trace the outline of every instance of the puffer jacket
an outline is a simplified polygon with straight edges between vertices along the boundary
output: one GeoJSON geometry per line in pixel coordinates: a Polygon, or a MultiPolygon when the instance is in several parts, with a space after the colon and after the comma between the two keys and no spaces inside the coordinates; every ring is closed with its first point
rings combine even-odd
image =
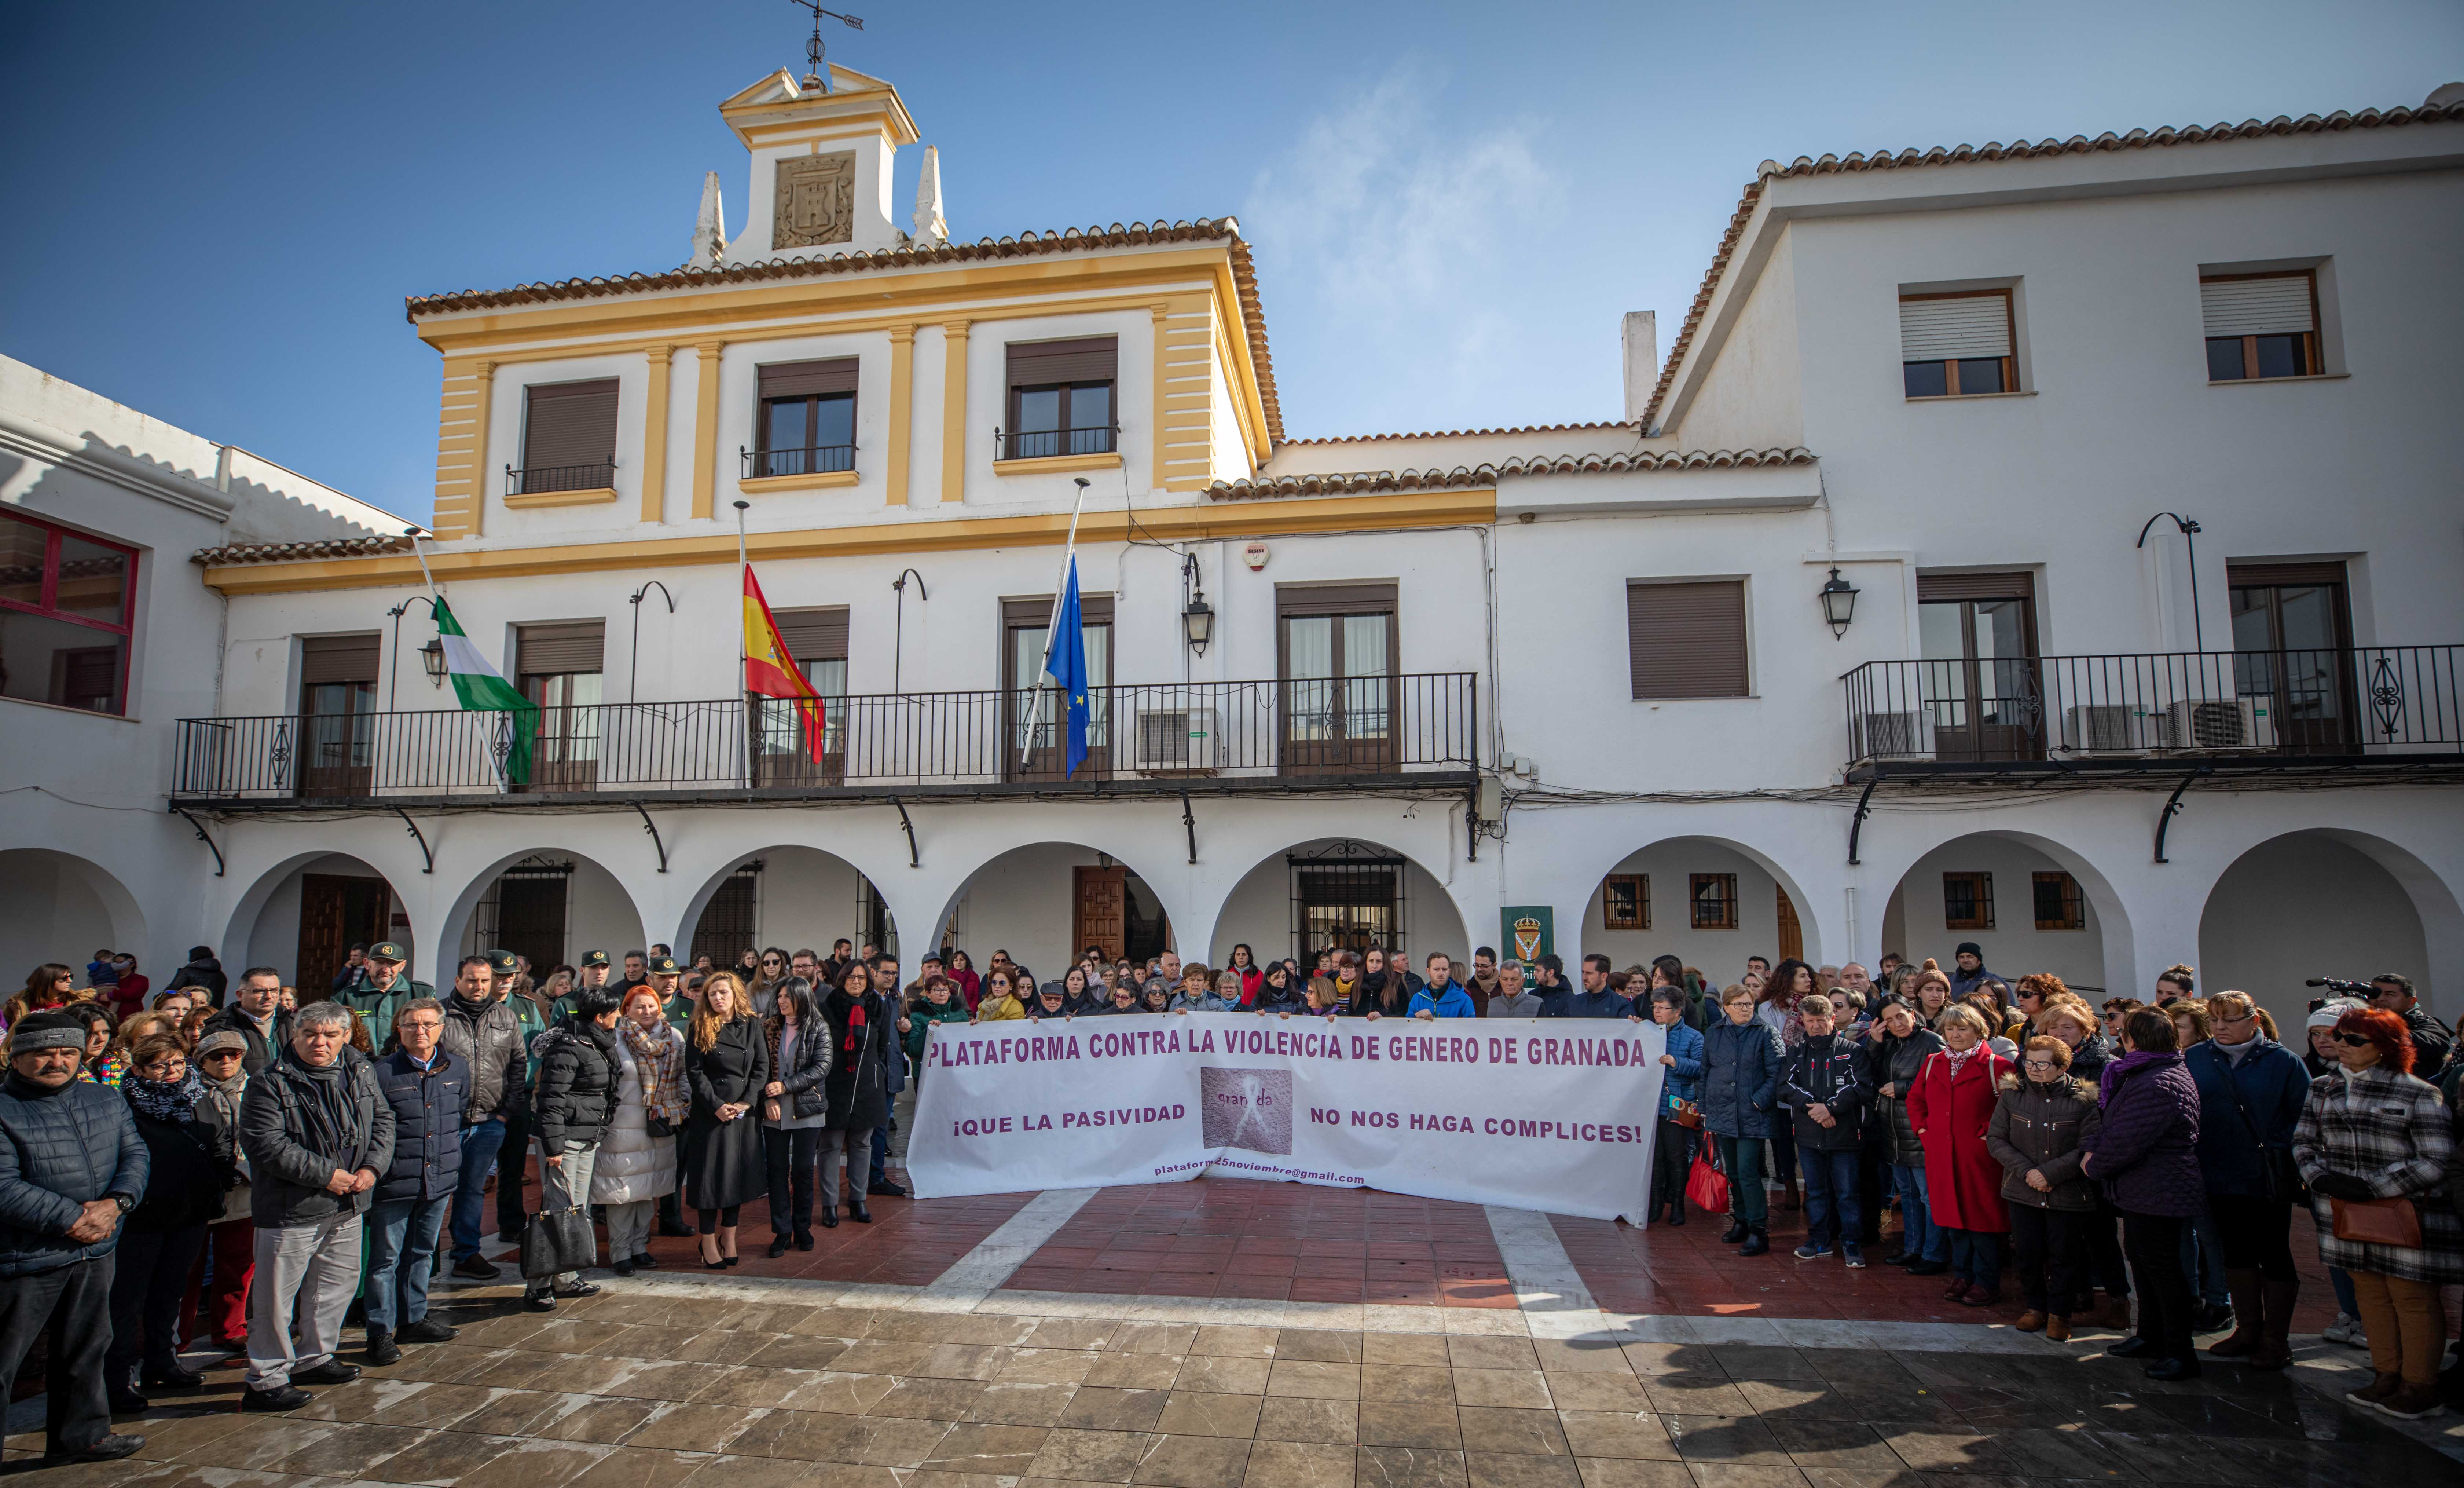
{"type": "Polygon", "coordinates": [[[346,1047],[329,1073],[311,1070],[290,1050],[251,1078],[242,1103],[240,1142],[253,1176],[253,1221],[258,1230],[313,1225],[346,1210],[364,1212],[372,1201],[373,1188],[350,1195],[335,1195],[327,1187],[335,1171],[387,1171],[394,1152],[395,1118],[377,1082],[370,1060],[346,1047]]]}
{"type": "Polygon", "coordinates": [[[1907,1096],[1930,1055],[1947,1047],[1938,1033],[1920,1026],[1905,1040],[1883,1035],[1872,1041],[1867,1060],[1877,1093],[1878,1110],[1888,1125],[1889,1162],[1894,1166],[1915,1168],[1925,1166],[1925,1152],[1907,1109],[1907,1096]],[[1884,1085],[1897,1092],[1892,1097],[1879,1094],[1884,1085]]]}
{"type": "Polygon", "coordinates": [[[1790,1111],[1793,1140],[1801,1147],[1821,1151],[1853,1151],[1863,1145],[1863,1129],[1875,1093],[1861,1047],[1835,1033],[1818,1037],[1809,1034],[1790,1055],[1783,1071],[1779,1100],[1790,1111]],[[1808,1112],[1816,1103],[1823,1104],[1835,1122],[1828,1128],[1815,1122],[1808,1112]]]}
{"type": "Polygon", "coordinates": [[[2309,1093],[2311,1078],[2299,1057],[2283,1046],[2258,1033],[2237,1065],[2213,1039],[2196,1044],[2185,1055],[2185,1064],[2197,1089],[2201,1105],[2197,1158],[2206,1188],[2211,1194],[2263,1196],[2267,1188],[2268,1148],[2289,1153],[2309,1093]]]}
{"type": "Polygon", "coordinates": [[[120,1193],[135,1202],[146,1191],[150,1166],[148,1151],[124,1099],[116,1090],[77,1079],[51,1092],[11,1074],[0,1079],[0,1280],[48,1272],[70,1264],[111,1255],[118,1248],[121,1225],[99,1240],[83,1245],[66,1238],[84,1203],[120,1193]]]}
{"type": "Polygon", "coordinates": [[[396,1120],[396,1131],[390,1165],[381,1174],[373,1196],[378,1203],[445,1198],[454,1191],[461,1166],[461,1144],[470,1082],[468,1066],[439,1047],[426,1072],[400,1047],[372,1062],[378,1085],[396,1120]]]}
{"type": "Polygon", "coordinates": [[[1704,1070],[1705,1046],[1703,1033],[1681,1020],[1667,1029],[1665,1052],[1672,1062],[1664,1067],[1662,1110],[1672,1109],[1675,1100],[1698,1100],[1704,1070]]]}
{"type": "Polygon", "coordinates": [[[2124,1211],[2155,1216],[2192,1217],[2208,1208],[2196,1153],[2200,1128],[2200,1102],[2197,1089],[2179,1053],[2145,1051],[2129,1054],[2106,1068],[2101,1078],[2102,1117],[2097,1140],[2089,1145],[2083,1171],[2101,1183],[2113,1206],[2124,1211]]]}
{"type": "MultiPolygon", "coordinates": [[[[639,1058],[620,1035],[616,1049],[618,1082],[616,1104],[598,1149],[590,1186],[591,1204],[619,1205],[654,1199],[675,1191],[678,1186],[677,1144],[671,1137],[651,1137],[648,1129],[639,1058]]],[[[682,1051],[678,1051],[678,1071],[681,1078],[682,1051]]],[[[677,1038],[671,1029],[666,1036],[677,1038]]]]}
{"type": "Polygon", "coordinates": [[[124,1222],[129,1230],[153,1233],[168,1233],[209,1223],[222,1216],[226,1189],[236,1171],[232,1133],[214,1122],[209,1102],[201,1102],[188,1121],[177,1123],[152,1119],[131,1107],[131,1114],[148,1152],[148,1178],[145,1192],[124,1222]]]}
{"type": "Polygon", "coordinates": [[[253,1190],[248,1161],[238,1140],[241,1123],[240,1115],[249,1077],[244,1071],[220,1083],[209,1079],[205,1081],[207,1096],[197,1109],[219,1126],[232,1150],[235,1169],[217,1223],[230,1224],[251,1218],[253,1190]]]}
{"type": "Polygon", "coordinates": [[[466,1107],[466,1123],[475,1125],[490,1120],[517,1120],[523,1109],[527,1060],[524,1033],[517,1012],[502,996],[476,1012],[457,994],[445,998],[445,1019],[440,1044],[470,1070],[470,1093],[466,1107]]]}
{"type": "Polygon", "coordinates": [[[2068,1076],[2050,1085],[2028,1080],[2015,1072],[2003,1076],[1998,1083],[2001,1094],[1987,1131],[1987,1146],[2005,1170],[2001,1191],[2005,1202],[2035,1209],[2073,1212],[2093,1212],[2098,1207],[2097,1187],[2080,1173],[2085,1145],[2097,1135],[2101,1118],[2094,1086],[2068,1076]],[[2040,1192],[2025,1181],[2030,1170],[2041,1172],[2050,1189],[2040,1192]]]}
{"type": "Polygon", "coordinates": [[[617,1106],[619,1086],[617,1035],[576,1013],[541,1036],[538,1044],[539,1072],[533,1110],[535,1130],[544,1154],[559,1157],[570,1147],[596,1144],[601,1141],[617,1106]]]}
{"type": "Polygon", "coordinates": [[[818,1018],[800,1022],[794,1046],[792,1067],[782,1061],[781,1051],[785,1030],[783,1021],[774,1014],[764,1019],[764,1032],[770,1052],[772,1078],[783,1087],[782,1102],[787,1105],[785,1115],[798,1119],[821,1117],[826,1114],[827,1096],[822,1087],[831,1069],[833,1042],[827,1022],[818,1018]]]}
{"type": "MultiPolygon", "coordinates": [[[[920,999],[911,1004],[907,1012],[912,1022],[904,1042],[913,1076],[920,1079],[927,1044],[935,1024],[949,1023],[966,1024],[971,1020],[964,1005],[955,997],[945,1005],[938,1007],[920,999]]],[[[1110,1013],[1116,1011],[1108,1003],[1098,1012],[1110,1013]]]]}
{"type": "Polygon", "coordinates": [[[294,1015],[277,1010],[273,1017],[271,1037],[234,1002],[215,1013],[198,1027],[198,1038],[211,1033],[228,1031],[240,1033],[248,1044],[242,1061],[244,1070],[253,1077],[271,1064],[291,1042],[294,1015]]]}
{"type": "Polygon", "coordinates": [[[1705,1033],[1705,1068],[1701,1103],[1706,1129],[1716,1136],[1739,1139],[1764,1139],[1773,1134],[1770,1115],[1776,1103],[1780,1074],[1785,1061],[1781,1033],[1759,1019],[1736,1026],[1725,1016],[1705,1033]]]}

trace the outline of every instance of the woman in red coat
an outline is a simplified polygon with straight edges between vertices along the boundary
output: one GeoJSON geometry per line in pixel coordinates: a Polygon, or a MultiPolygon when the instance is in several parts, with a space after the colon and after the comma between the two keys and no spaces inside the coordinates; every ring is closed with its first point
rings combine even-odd
{"type": "Polygon", "coordinates": [[[1998,1080],[2013,1065],[1985,1044],[1990,1032],[1975,1010],[1955,1005],[1946,1010],[1936,1026],[1947,1048],[1929,1055],[1907,1094],[1907,1114],[1923,1144],[1931,1220],[1950,1237],[1952,1282],[1946,1298],[1980,1308],[1999,1302],[1999,1235],[2011,1230],[2007,1205],[1999,1193],[2004,1172],[1987,1145],[1986,1133],[1998,1099],[1998,1080]]]}

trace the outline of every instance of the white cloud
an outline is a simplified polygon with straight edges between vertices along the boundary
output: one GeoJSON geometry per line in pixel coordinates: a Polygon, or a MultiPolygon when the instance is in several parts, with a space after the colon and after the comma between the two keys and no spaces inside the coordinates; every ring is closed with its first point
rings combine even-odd
{"type": "Polygon", "coordinates": [[[1486,120],[1472,112],[1444,113],[1446,77],[1428,63],[1408,59],[1302,126],[1290,147],[1258,175],[1241,219],[1259,251],[1287,414],[1296,433],[1436,427],[1503,416],[1514,363],[1529,354],[1528,318],[1516,314],[1517,282],[1547,260],[1550,238],[1569,229],[1570,194],[1562,176],[1541,160],[1533,120],[1486,120]]]}

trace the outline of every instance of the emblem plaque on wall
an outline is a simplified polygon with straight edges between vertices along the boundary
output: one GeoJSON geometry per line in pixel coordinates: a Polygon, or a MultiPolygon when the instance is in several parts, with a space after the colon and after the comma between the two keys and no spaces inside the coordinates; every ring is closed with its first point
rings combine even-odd
{"type": "Polygon", "coordinates": [[[782,158],[777,162],[774,208],[774,249],[848,242],[852,234],[852,203],[856,157],[851,151],[782,158]]]}

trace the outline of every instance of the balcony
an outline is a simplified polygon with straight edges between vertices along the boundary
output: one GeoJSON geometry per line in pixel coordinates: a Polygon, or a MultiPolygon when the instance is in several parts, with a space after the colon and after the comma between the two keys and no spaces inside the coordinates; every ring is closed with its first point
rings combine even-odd
{"type": "Polygon", "coordinates": [[[1994,779],[2211,774],[2418,774],[2464,767],[2464,689],[2456,645],[2316,650],[1878,661],[1844,675],[1850,781],[1910,777],[1994,779]]]}
{"type": "Polygon", "coordinates": [[[1085,428],[995,432],[996,463],[1117,454],[1118,426],[1097,426],[1085,428]]]}
{"type": "Polygon", "coordinates": [[[1460,672],[1340,679],[1123,685],[1091,690],[1088,758],[1067,772],[1058,696],[1012,689],[829,698],[817,759],[795,706],[769,699],[610,704],[541,710],[530,726],[516,713],[440,711],[181,720],[171,797],[192,807],[491,804],[512,797],[628,806],[646,798],[697,800],[1151,795],[1393,789],[1415,793],[1469,788],[1478,770],[1476,676],[1460,672]]]}

